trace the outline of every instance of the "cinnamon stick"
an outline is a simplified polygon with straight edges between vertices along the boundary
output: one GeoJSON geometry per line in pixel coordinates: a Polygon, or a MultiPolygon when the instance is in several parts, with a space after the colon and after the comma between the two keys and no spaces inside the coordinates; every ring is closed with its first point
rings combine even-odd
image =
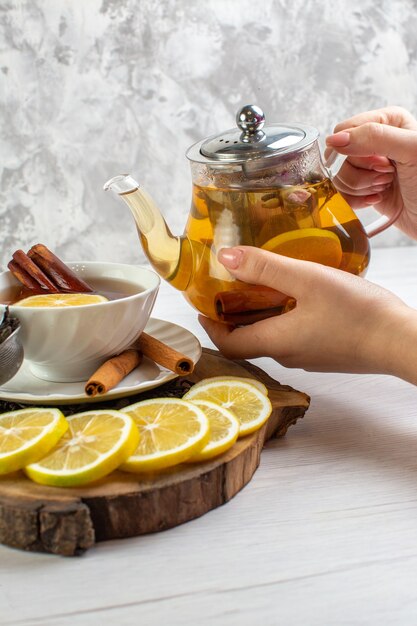
{"type": "Polygon", "coordinates": [[[91,287],[74,272],[43,244],[37,244],[29,250],[28,255],[37,266],[53,281],[60,291],[71,291],[79,293],[85,293],[94,291],[91,287]]]}
{"type": "Polygon", "coordinates": [[[146,333],[142,332],[135,344],[141,351],[143,355],[148,357],[158,364],[176,373],[181,376],[187,375],[192,373],[194,369],[194,362],[187,356],[177,351],[171,347],[146,333]]]}
{"type": "Polygon", "coordinates": [[[23,250],[17,250],[12,256],[12,268],[9,267],[10,271],[28,288],[33,288],[33,280],[37,285],[37,289],[42,289],[55,293],[59,291],[57,287],[49,278],[29,257],[23,250]],[[26,279],[29,274],[30,280],[26,279]]]}
{"type": "Polygon", "coordinates": [[[215,306],[218,317],[223,321],[232,324],[250,324],[276,315],[281,313],[288,308],[292,308],[293,299],[284,294],[270,288],[256,285],[246,289],[236,289],[218,293],[215,298],[215,306]]]}
{"type": "Polygon", "coordinates": [[[40,289],[39,283],[22,267],[15,261],[11,260],[7,266],[10,271],[19,281],[23,285],[31,291],[35,292],[40,289]]]}
{"type": "Polygon", "coordinates": [[[257,285],[246,289],[236,289],[218,293],[215,298],[216,310],[219,315],[226,313],[226,314],[249,311],[259,310],[269,308],[275,308],[284,304],[288,296],[270,288],[257,285]]]}
{"type": "Polygon", "coordinates": [[[109,359],[94,372],[85,385],[85,393],[89,396],[101,395],[107,392],[114,387],[142,362],[143,357],[142,353],[134,349],[129,349],[109,359]]]}

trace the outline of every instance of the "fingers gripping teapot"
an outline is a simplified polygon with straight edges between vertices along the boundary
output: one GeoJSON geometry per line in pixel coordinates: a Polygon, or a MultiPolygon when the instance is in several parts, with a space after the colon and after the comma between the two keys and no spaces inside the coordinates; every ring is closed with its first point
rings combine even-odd
{"type": "Polygon", "coordinates": [[[193,187],[191,209],[183,236],[173,236],[156,204],[131,176],[116,176],[107,182],[103,188],[113,190],[128,204],[134,217],[145,254],[159,275],[181,291],[194,307],[210,318],[232,324],[245,324],[285,312],[294,306],[294,300],[289,296],[265,287],[246,284],[233,278],[216,257],[221,248],[242,245],[254,246],[291,257],[313,261],[359,275],[364,275],[370,259],[369,237],[393,223],[385,218],[365,229],[343,197],[338,193],[331,180],[334,173],[322,161],[318,143],[318,130],[302,125],[265,124],[263,112],[257,106],[247,105],[237,113],[237,127],[201,141],[188,148],[187,155],[191,165],[193,187]]]}

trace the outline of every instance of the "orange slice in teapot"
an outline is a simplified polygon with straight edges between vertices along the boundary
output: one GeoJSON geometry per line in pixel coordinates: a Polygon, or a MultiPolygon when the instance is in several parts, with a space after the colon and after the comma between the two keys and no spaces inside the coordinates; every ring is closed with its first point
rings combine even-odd
{"type": "Polygon", "coordinates": [[[290,231],[280,234],[264,243],[261,247],[266,250],[297,259],[310,261],[336,268],[340,266],[343,253],[339,238],[333,232],[315,228],[307,228],[290,231]]]}

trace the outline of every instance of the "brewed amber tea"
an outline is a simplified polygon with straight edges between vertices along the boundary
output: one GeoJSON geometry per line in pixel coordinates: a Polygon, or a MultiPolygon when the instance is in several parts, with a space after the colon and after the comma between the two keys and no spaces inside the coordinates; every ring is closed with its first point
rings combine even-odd
{"type": "MultiPolygon", "coordinates": [[[[129,281],[122,279],[101,277],[103,278],[92,278],[88,280],[95,293],[103,296],[109,300],[114,300],[124,298],[139,293],[143,290],[137,287],[138,285],[129,281]]],[[[32,295],[34,293],[22,285],[14,285],[4,290],[0,291],[0,304],[11,305],[16,303],[32,295]]]]}
{"type": "Polygon", "coordinates": [[[313,261],[360,275],[364,273],[368,265],[370,256],[369,241],[361,224],[350,207],[329,180],[325,179],[316,183],[272,189],[236,190],[201,187],[194,185],[192,208],[185,232],[191,245],[192,256],[185,249],[178,269],[181,273],[181,263],[193,263],[192,277],[186,289],[186,297],[197,309],[212,318],[235,324],[244,324],[287,311],[294,306],[294,300],[285,295],[270,289],[250,285],[234,280],[227,270],[217,261],[217,253],[222,248],[241,244],[254,246],[291,257],[313,261]]]}

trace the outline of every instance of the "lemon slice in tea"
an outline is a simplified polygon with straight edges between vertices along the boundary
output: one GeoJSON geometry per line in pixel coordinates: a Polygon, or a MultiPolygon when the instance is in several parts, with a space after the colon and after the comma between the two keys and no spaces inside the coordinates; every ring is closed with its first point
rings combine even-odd
{"type": "Polygon", "coordinates": [[[238,419],[240,423],[239,437],[247,435],[257,430],[266,422],[272,411],[272,406],[269,398],[251,383],[232,379],[220,382],[210,380],[203,385],[193,387],[184,396],[184,400],[197,403],[201,400],[213,402],[230,410],[238,419]]]}
{"type": "Polygon", "coordinates": [[[209,438],[209,421],[206,415],[198,406],[177,398],[159,398],[146,400],[123,408],[122,412],[128,415],[135,421],[140,433],[140,439],[138,447],[122,466],[121,469],[131,472],[153,471],[173,466],[186,460],[196,453],[205,446],[209,438]]]}
{"type": "Polygon", "coordinates": [[[336,268],[340,266],[342,259],[343,252],[340,241],[336,234],[330,231],[317,228],[306,228],[285,232],[274,237],[262,245],[263,249],[293,258],[315,262],[324,265],[336,268]]]}
{"type": "Polygon", "coordinates": [[[28,464],[39,460],[52,449],[68,428],[68,424],[63,414],[58,409],[38,408],[33,407],[0,414],[0,474],[16,471],[28,464]]]}
{"type": "Polygon", "coordinates": [[[50,293],[30,296],[17,302],[14,306],[33,307],[62,307],[87,305],[100,303],[108,301],[107,298],[98,294],[86,293],[50,293]]]}
{"type": "Polygon", "coordinates": [[[233,446],[237,439],[239,434],[240,424],[238,420],[231,411],[215,403],[205,400],[196,400],[195,405],[202,409],[208,418],[210,426],[210,438],[207,444],[198,452],[193,455],[187,462],[197,462],[209,460],[223,453],[233,446]]]}
{"type": "Polygon", "coordinates": [[[47,456],[37,463],[28,465],[25,469],[27,475],[36,482],[43,484],[57,486],[78,486],[94,481],[107,475],[118,467],[136,449],[139,439],[139,433],[133,421],[126,415],[114,410],[92,410],[67,417],[69,429],[47,456]]]}

